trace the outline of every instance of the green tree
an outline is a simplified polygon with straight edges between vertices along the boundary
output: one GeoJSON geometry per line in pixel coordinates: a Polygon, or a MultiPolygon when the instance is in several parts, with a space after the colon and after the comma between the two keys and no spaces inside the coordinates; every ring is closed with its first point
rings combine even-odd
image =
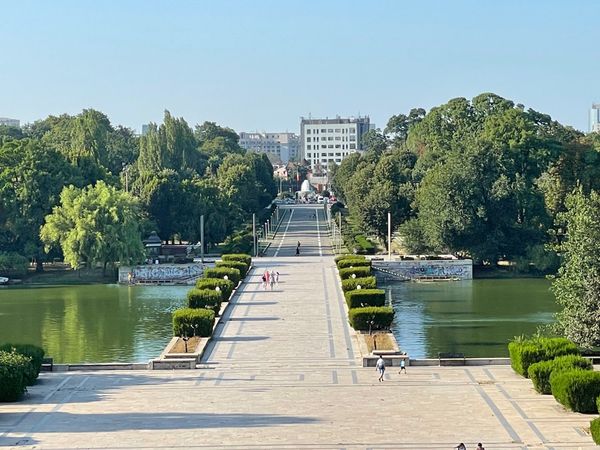
{"type": "Polygon", "coordinates": [[[99,181],[96,185],[80,189],[73,186],[65,187],[60,196],[60,205],[54,207],[52,213],[46,216],[46,223],[41,227],[40,237],[47,247],[60,246],[66,261],[74,268],[79,268],[83,262],[88,267],[96,263],[102,263],[104,274],[109,263],[129,264],[139,262],[143,257],[143,246],[141,240],[141,213],[138,201],[126,193],[99,181]]]}
{"type": "Polygon", "coordinates": [[[586,196],[581,188],[577,188],[566,198],[566,210],[557,215],[556,230],[561,239],[554,249],[562,256],[562,262],[557,275],[552,282],[552,290],[563,309],[557,314],[557,328],[561,333],[581,346],[589,348],[600,344],[600,196],[595,190],[586,196]]]}

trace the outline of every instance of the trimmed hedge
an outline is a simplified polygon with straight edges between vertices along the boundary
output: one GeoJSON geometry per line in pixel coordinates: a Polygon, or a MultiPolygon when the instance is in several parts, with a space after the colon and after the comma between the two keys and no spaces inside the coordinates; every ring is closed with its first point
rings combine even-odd
{"type": "Polygon", "coordinates": [[[13,351],[27,357],[31,358],[31,362],[28,369],[25,374],[25,381],[28,386],[33,385],[37,379],[41,370],[42,365],[45,352],[41,347],[29,344],[15,344],[7,343],[0,346],[0,351],[13,352],[13,351]]]}
{"type": "Polygon", "coordinates": [[[590,423],[590,430],[592,437],[594,441],[597,445],[600,445],[600,418],[595,418],[597,419],[593,419],[590,423]]]}
{"type": "Polygon", "coordinates": [[[204,271],[204,278],[217,278],[224,279],[224,276],[227,276],[229,280],[233,282],[236,287],[241,279],[241,274],[239,269],[226,267],[216,267],[214,268],[209,268],[204,271]]]}
{"type": "Polygon", "coordinates": [[[0,351],[0,402],[13,402],[19,400],[26,391],[28,371],[32,371],[31,358],[15,352],[0,351]]]}
{"type": "Polygon", "coordinates": [[[352,258],[346,258],[348,259],[343,259],[337,262],[337,266],[339,270],[344,269],[352,267],[371,267],[371,261],[363,258],[362,259],[352,258]]]}
{"type": "Polygon", "coordinates": [[[217,261],[216,263],[216,267],[224,267],[235,268],[239,270],[240,272],[241,278],[244,278],[249,270],[249,266],[244,262],[240,261],[229,260],[225,261],[217,261]]]}
{"type": "Polygon", "coordinates": [[[246,254],[223,254],[220,258],[224,261],[240,261],[245,263],[248,267],[252,265],[251,264],[252,259],[250,255],[246,254]]]}
{"type": "Polygon", "coordinates": [[[600,393],[600,372],[573,369],[572,370],[553,372],[550,376],[551,391],[556,400],[563,405],[573,411],[583,413],[597,413],[598,410],[596,400],[600,393]]]}
{"type": "Polygon", "coordinates": [[[360,285],[362,289],[377,289],[377,282],[375,276],[370,276],[368,277],[342,280],[342,290],[345,292],[349,291],[356,290],[358,285],[360,285]]]}
{"type": "Polygon", "coordinates": [[[215,314],[213,310],[205,309],[184,308],[174,311],[172,316],[173,328],[173,335],[176,336],[184,335],[191,336],[195,335],[203,337],[207,337],[211,335],[215,319],[215,314]]]}
{"type": "Polygon", "coordinates": [[[388,329],[392,322],[394,315],[393,307],[364,307],[362,308],[354,308],[349,310],[348,315],[350,325],[356,330],[364,331],[369,330],[369,323],[371,320],[375,323],[372,324],[371,330],[388,329]]]}
{"type": "Polygon", "coordinates": [[[337,263],[342,260],[349,259],[354,259],[363,261],[366,260],[366,257],[361,255],[347,254],[342,254],[344,255],[339,255],[334,258],[334,261],[337,263]]]}
{"type": "Polygon", "coordinates": [[[196,280],[196,289],[204,289],[215,290],[218,286],[222,297],[222,301],[228,301],[231,295],[234,288],[234,284],[231,280],[227,280],[215,278],[204,278],[196,280]]]}
{"type": "Polygon", "coordinates": [[[371,275],[371,267],[349,267],[347,268],[339,269],[339,275],[342,280],[353,278],[352,275],[354,275],[358,278],[362,278],[367,277],[371,275]]]}
{"type": "Polygon", "coordinates": [[[555,372],[575,369],[586,370],[592,370],[593,368],[590,360],[578,355],[566,355],[564,356],[560,356],[552,360],[538,362],[530,365],[528,369],[528,377],[532,380],[535,390],[542,394],[551,394],[550,375],[555,372]]]}
{"type": "Polygon", "coordinates": [[[381,289],[363,289],[359,290],[348,291],[344,295],[349,309],[362,307],[362,303],[367,306],[384,306],[386,297],[385,291],[381,289]]]}
{"type": "Polygon", "coordinates": [[[511,362],[514,371],[527,378],[528,367],[537,362],[554,359],[556,357],[571,354],[580,354],[577,346],[571,340],[564,338],[537,338],[526,340],[510,342],[508,346],[511,362]]]}
{"type": "Polygon", "coordinates": [[[187,292],[188,308],[205,308],[212,309],[216,315],[218,314],[222,300],[222,296],[221,292],[214,290],[194,288],[187,292]]]}

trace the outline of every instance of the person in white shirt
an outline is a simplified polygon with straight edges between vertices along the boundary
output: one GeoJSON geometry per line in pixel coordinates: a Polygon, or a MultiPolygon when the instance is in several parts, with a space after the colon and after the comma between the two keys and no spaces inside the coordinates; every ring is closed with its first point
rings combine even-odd
{"type": "Polygon", "coordinates": [[[385,362],[381,355],[379,355],[379,358],[376,363],[376,370],[379,371],[380,376],[379,377],[379,381],[382,382],[383,380],[384,375],[385,371],[385,362]]]}

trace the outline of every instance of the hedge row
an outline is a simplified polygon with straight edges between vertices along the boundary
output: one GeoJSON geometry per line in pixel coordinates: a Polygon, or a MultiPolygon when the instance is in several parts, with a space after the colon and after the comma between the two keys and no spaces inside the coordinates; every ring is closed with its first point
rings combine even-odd
{"type": "Polygon", "coordinates": [[[514,341],[510,343],[508,347],[513,370],[523,376],[527,378],[529,366],[535,363],[548,360],[552,360],[556,357],[571,354],[578,355],[579,351],[576,345],[570,340],[563,338],[534,338],[534,339],[514,341]]]}
{"type": "Polygon", "coordinates": [[[224,267],[238,269],[240,272],[241,279],[245,277],[249,269],[249,265],[244,262],[240,261],[230,260],[225,260],[221,261],[216,261],[216,268],[224,267]]]}
{"type": "Polygon", "coordinates": [[[196,289],[209,289],[214,290],[218,287],[222,297],[222,301],[228,301],[230,297],[235,286],[231,280],[220,279],[218,278],[204,278],[196,280],[196,289]]]}
{"type": "Polygon", "coordinates": [[[367,260],[366,259],[366,257],[361,255],[347,254],[342,254],[344,255],[339,255],[334,258],[334,260],[336,263],[336,264],[340,261],[346,259],[355,259],[363,261],[367,260]]]}
{"type": "Polygon", "coordinates": [[[590,426],[590,430],[592,437],[594,441],[597,445],[600,445],[600,418],[596,418],[591,421],[590,426]]]}
{"type": "Polygon", "coordinates": [[[592,370],[593,368],[590,360],[578,355],[567,355],[560,356],[552,360],[538,362],[530,365],[528,369],[528,377],[532,380],[534,387],[539,393],[548,394],[552,393],[550,382],[550,378],[553,373],[563,371],[580,369],[581,370],[592,370]]]}
{"type": "Polygon", "coordinates": [[[195,336],[208,337],[211,335],[215,319],[215,313],[212,309],[194,308],[184,308],[173,311],[173,332],[174,336],[195,336]]]}
{"type": "Polygon", "coordinates": [[[576,369],[553,372],[550,376],[550,382],[552,394],[558,402],[575,412],[586,413],[598,413],[597,399],[600,395],[600,372],[576,369]]]}
{"type": "Polygon", "coordinates": [[[356,290],[357,286],[361,286],[361,289],[376,289],[377,285],[375,276],[370,276],[368,277],[342,280],[342,290],[345,292],[356,290]]]}
{"type": "Polygon", "coordinates": [[[25,381],[28,386],[33,385],[39,376],[45,353],[43,349],[37,346],[28,344],[14,344],[8,343],[0,346],[0,351],[9,352],[15,352],[31,359],[29,366],[25,374],[25,381]]]}
{"type": "Polygon", "coordinates": [[[392,307],[369,307],[353,308],[349,310],[348,315],[350,324],[354,329],[363,331],[372,330],[389,329],[393,320],[394,314],[392,307]]]}
{"type": "Polygon", "coordinates": [[[251,264],[251,256],[243,254],[224,254],[221,261],[216,262],[216,267],[204,270],[204,278],[197,280],[195,288],[191,289],[187,295],[188,308],[179,309],[173,312],[172,319],[174,336],[195,336],[210,337],[215,321],[215,315],[219,312],[222,301],[228,301],[234,288],[247,273],[251,264]]]}
{"type": "Polygon", "coordinates": [[[366,277],[371,276],[371,267],[353,267],[343,268],[339,269],[339,274],[341,279],[343,280],[351,278],[362,278],[366,277]]]}
{"type": "Polygon", "coordinates": [[[365,306],[372,306],[377,307],[384,306],[386,297],[384,289],[361,289],[346,292],[344,295],[349,309],[357,308],[365,306]]]}
{"type": "Polygon", "coordinates": [[[343,259],[337,262],[337,266],[339,270],[344,269],[352,267],[371,267],[371,261],[363,258],[364,259],[353,258],[349,258],[347,259],[343,259]]]}
{"type": "Polygon", "coordinates": [[[187,292],[188,308],[201,308],[212,309],[216,315],[219,312],[222,300],[222,296],[221,292],[215,290],[194,288],[187,292]]]}

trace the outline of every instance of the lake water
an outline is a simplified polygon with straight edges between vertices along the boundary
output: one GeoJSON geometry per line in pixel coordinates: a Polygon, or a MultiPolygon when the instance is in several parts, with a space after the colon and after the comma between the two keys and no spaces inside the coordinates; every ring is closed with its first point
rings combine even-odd
{"type": "MultiPolygon", "coordinates": [[[[144,362],[159,355],[172,336],[171,312],[185,304],[185,296],[190,287],[146,286],[88,285],[73,286],[0,288],[0,342],[23,342],[41,345],[57,363],[100,362],[144,362]]],[[[548,291],[549,282],[542,279],[508,279],[429,283],[391,283],[385,286],[391,296],[396,313],[393,330],[402,348],[413,358],[436,357],[438,352],[461,352],[469,356],[507,356],[507,341],[516,335],[533,333],[539,325],[551,322],[556,308],[552,294],[548,291]]]]}
{"type": "Polygon", "coordinates": [[[145,362],[159,355],[172,336],[171,312],[185,304],[185,296],[190,287],[180,286],[145,286],[88,285],[84,286],[69,286],[0,288],[0,342],[18,342],[31,343],[42,346],[56,363],[102,362],[145,362]]]}
{"type": "Polygon", "coordinates": [[[463,353],[469,357],[508,357],[507,342],[517,335],[534,333],[539,325],[553,322],[553,315],[557,310],[554,297],[549,290],[550,282],[544,279],[481,279],[478,280],[426,283],[402,282],[378,283],[388,291],[396,314],[392,328],[401,348],[413,358],[436,358],[439,352],[463,353]]]}

